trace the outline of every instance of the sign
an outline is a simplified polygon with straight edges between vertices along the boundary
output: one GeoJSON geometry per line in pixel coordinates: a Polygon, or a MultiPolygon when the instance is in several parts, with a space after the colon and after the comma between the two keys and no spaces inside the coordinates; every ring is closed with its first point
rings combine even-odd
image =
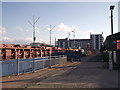
{"type": "Polygon", "coordinates": [[[120,49],[120,40],[117,40],[117,50],[120,49]]]}

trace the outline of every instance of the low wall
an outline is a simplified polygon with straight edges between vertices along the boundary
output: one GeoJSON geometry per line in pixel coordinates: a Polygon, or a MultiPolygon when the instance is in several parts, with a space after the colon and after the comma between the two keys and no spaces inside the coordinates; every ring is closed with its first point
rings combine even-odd
{"type": "Polygon", "coordinates": [[[24,59],[14,60],[0,61],[0,67],[2,67],[2,74],[0,74],[0,76],[1,76],[16,75],[28,72],[32,72],[37,70],[45,68],[58,64],[62,64],[67,62],[67,57],[65,56],[54,56],[53,58],[53,55],[50,59],[50,57],[43,57],[32,59],[24,59]]]}

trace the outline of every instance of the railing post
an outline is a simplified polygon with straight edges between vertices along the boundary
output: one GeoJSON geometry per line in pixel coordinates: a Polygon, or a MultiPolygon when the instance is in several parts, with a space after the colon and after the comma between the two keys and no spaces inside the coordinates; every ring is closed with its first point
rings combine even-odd
{"type": "Polygon", "coordinates": [[[56,55],[55,57],[55,66],[56,64],[56,55]]]}
{"type": "Polygon", "coordinates": [[[60,63],[61,55],[59,55],[59,65],[60,63]]]}
{"type": "Polygon", "coordinates": [[[17,50],[16,51],[17,55],[16,53],[17,59],[17,75],[19,75],[19,62],[17,50]]]}
{"type": "Polygon", "coordinates": [[[50,68],[51,66],[51,54],[50,56],[50,68]]]}

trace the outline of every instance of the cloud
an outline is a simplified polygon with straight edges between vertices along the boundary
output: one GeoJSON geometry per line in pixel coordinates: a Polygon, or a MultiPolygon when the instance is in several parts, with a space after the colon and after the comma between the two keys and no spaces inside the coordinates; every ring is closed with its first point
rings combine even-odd
{"type": "Polygon", "coordinates": [[[55,27],[55,30],[60,31],[67,32],[71,31],[72,28],[62,23],[58,25],[55,27]]]}
{"type": "Polygon", "coordinates": [[[46,27],[46,30],[50,31],[50,28],[46,27]]]}
{"type": "MultiPolygon", "coordinates": [[[[74,28],[76,30],[78,29],[74,25],[73,26],[67,26],[67,25],[65,25],[64,23],[60,23],[60,24],[58,24],[57,26],[55,26],[55,28],[52,29],[56,31],[59,31],[59,32],[71,32],[74,28]]],[[[50,31],[50,28],[49,25],[46,25],[46,30],[50,31]]],[[[53,27],[54,27],[54,26],[53,27]]]]}
{"type": "Polygon", "coordinates": [[[60,31],[67,32],[71,32],[74,28],[76,32],[77,28],[77,27],[73,25],[74,26],[68,26],[63,23],[60,24],[55,27],[55,30],[60,31]]]}
{"type": "MultiPolygon", "coordinates": [[[[15,29],[22,32],[29,32],[34,30],[31,28],[19,26],[18,25],[15,29]]],[[[35,27],[35,29],[36,33],[40,33],[39,30],[40,30],[39,27],[35,27]]]]}
{"type": "Polygon", "coordinates": [[[27,38],[17,39],[8,37],[4,36],[6,37],[2,37],[2,43],[5,44],[28,44],[33,41],[29,38],[27,38]]]}
{"type": "MultiPolygon", "coordinates": [[[[23,29],[27,32],[28,32],[32,31],[33,33],[33,28],[25,28],[27,29],[23,29]]],[[[40,28],[39,27],[35,27],[35,31],[36,33],[40,33],[40,28]]]]}
{"type": "MultiPolygon", "coordinates": [[[[68,32],[72,33],[71,34],[71,38],[73,35],[72,30],[76,29],[74,30],[77,31],[78,31],[77,27],[74,25],[69,26],[63,23],[59,23],[61,24],[55,25],[55,28],[52,29],[52,34],[51,32],[52,36],[52,43],[56,42],[55,41],[55,38],[56,36],[58,40],[60,38],[63,39],[65,38],[68,37],[68,32]]],[[[46,31],[50,31],[50,25],[46,25],[45,28],[46,31]]],[[[49,40],[47,43],[49,44],[49,40]]],[[[52,27],[54,27],[53,24],[52,27]]]]}
{"type": "MultiPolygon", "coordinates": [[[[5,44],[23,44],[28,45],[33,42],[33,38],[31,37],[21,38],[17,39],[8,37],[2,37],[2,43],[5,44]]],[[[49,43],[43,39],[39,38],[35,40],[37,41],[35,42],[44,43],[42,42],[49,43]]]]}
{"type": "Polygon", "coordinates": [[[4,37],[1,39],[6,40],[12,40],[8,37],[4,37]]]}
{"type": "Polygon", "coordinates": [[[0,34],[6,34],[7,32],[6,33],[6,28],[5,27],[1,27],[0,25],[0,34]]]}
{"type": "Polygon", "coordinates": [[[24,28],[21,26],[17,26],[15,29],[22,32],[29,32],[29,29],[24,28]]]}
{"type": "Polygon", "coordinates": [[[2,41],[3,44],[12,44],[13,41],[14,40],[8,37],[4,36],[5,37],[2,37],[0,41],[2,41]]]}
{"type": "Polygon", "coordinates": [[[25,40],[30,41],[34,40],[33,39],[32,37],[26,37],[25,40]]]}
{"type": "MultiPolygon", "coordinates": [[[[46,28],[44,28],[48,31],[50,31],[50,25],[46,25],[46,28]]],[[[51,26],[52,30],[56,27],[55,26],[51,26]]]]}

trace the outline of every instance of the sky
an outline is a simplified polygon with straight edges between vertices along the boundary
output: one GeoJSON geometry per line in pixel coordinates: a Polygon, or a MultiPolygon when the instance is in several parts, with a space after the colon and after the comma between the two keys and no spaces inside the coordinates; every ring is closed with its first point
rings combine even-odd
{"type": "Polygon", "coordinates": [[[57,40],[58,39],[63,39],[67,37],[68,37],[68,32],[70,32],[70,39],[74,39],[73,34],[71,31],[75,29],[75,38],[78,39],[89,39],[90,37],[90,32],[93,34],[100,34],[103,32],[104,39],[105,37],[111,34],[110,23],[110,13],[109,6],[111,5],[115,5],[114,16],[114,33],[117,33],[118,31],[118,3],[116,2],[2,2],[2,5],[0,4],[2,7],[2,22],[0,22],[2,24],[0,27],[0,34],[2,34],[2,43],[11,44],[28,44],[32,43],[33,31],[32,25],[28,22],[33,22],[33,16],[34,16],[36,21],[40,16],[40,18],[36,23],[35,31],[36,33],[36,42],[47,43],[49,44],[50,39],[50,32],[49,30],[50,24],[53,28],[51,33],[52,39],[52,44],[54,44],[55,40],[55,36],[57,40]]]}

